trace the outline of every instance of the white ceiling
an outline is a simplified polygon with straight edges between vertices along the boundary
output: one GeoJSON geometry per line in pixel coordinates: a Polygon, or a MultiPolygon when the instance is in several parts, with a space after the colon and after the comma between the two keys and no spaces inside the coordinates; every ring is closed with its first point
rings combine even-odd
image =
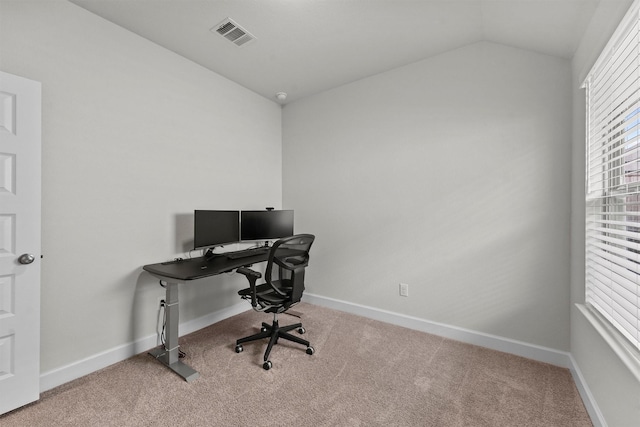
{"type": "Polygon", "coordinates": [[[600,0],[70,0],[77,5],[183,56],[274,101],[276,92],[286,92],[288,102],[479,41],[488,41],[570,59],[600,0]],[[228,16],[256,37],[255,41],[239,47],[211,30],[228,16]]]}

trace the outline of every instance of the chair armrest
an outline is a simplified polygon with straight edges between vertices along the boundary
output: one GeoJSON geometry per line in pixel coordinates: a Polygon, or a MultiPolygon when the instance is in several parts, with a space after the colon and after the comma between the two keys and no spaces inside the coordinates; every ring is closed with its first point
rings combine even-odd
{"type": "Polygon", "coordinates": [[[262,277],[261,273],[246,267],[241,267],[236,269],[237,272],[244,275],[245,275],[249,280],[250,276],[255,278],[256,280],[262,277]]]}
{"type": "Polygon", "coordinates": [[[251,301],[252,307],[257,308],[256,285],[256,280],[262,277],[261,273],[246,267],[239,267],[236,271],[241,274],[245,275],[249,282],[250,287],[251,301]]]}

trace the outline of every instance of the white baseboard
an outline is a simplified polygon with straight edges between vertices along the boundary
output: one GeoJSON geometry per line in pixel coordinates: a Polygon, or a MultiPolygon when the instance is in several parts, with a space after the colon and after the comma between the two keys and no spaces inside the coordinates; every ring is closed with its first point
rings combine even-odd
{"type": "MultiPolygon", "coordinates": [[[[156,347],[158,343],[158,334],[151,334],[133,342],[116,347],[56,369],[54,369],[40,374],[40,392],[43,392],[111,365],[156,347]]],[[[250,309],[245,302],[243,302],[180,324],[179,328],[179,336],[183,336],[250,309]]]]}
{"type": "MultiPolygon", "coordinates": [[[[569,353],[506,338],[430,321],[415,317],[308,293],[305,293],[303,298],[305,302],[338,310],[459,341],[500,351],[566,368],[570,370],[582,399],[595,427],[606,427],[606,423],[574,359],[569,353]]],[[[152,334],[130,343],[113,348],[62,367],[42,373],[40,377],[40,391],[43,392],[126,359],[157,346],[157,334],[152,334]]],[[[183,323],[179,327],[179,335],[183,336],[235,315],[250,310],[244,302],[183,323]]]]}
{"type": "Polygon", "coordinates": [[[479,346],[520,356],[570,369],[571,361],[569,353],[506,338],[422,319],[376,308],[311,294],[305,292],[303,301],[313,304],[351,313],[365,317],[408,328],[479,346]]]}
{"type": "Polygon", "coordinates": [[[606,423],[575,361],[570,353],[489,334],[457,327],[380,309],[321,296],[309,293],[304,293],[303,301],[316,305],[350,313],[396,325],[495,350],[558,366],[569,369],[588,412],[595,427],[606,427],[606,423]]]}
{"type": "Polygon", "coordinates": [[[597,405],[595,400],[577,364],[572,355],[570,355],[571,363],[571,367],[569,368],[577,388],[581,396],[586,409],[590,417],[594,427],[607,427],[607,424],[602,413],[597,405]]]}

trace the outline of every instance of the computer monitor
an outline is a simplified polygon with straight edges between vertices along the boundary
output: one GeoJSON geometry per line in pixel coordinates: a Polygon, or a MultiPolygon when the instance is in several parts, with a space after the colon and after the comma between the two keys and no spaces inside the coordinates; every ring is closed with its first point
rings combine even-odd
{"type": "Polygon", "coordinates": [[[194,210],[194,249],[218,246],[238,242],[240,239],[240,232],[239,211],[205,210],[194,210]]]}
{"type": "Polygon", "coordinates": [[[241,241],[260,240],[266,240],[277,239],[290,236],[294,234],[294,210],[263,210],[259,211],[241,211],[241,241]]]}

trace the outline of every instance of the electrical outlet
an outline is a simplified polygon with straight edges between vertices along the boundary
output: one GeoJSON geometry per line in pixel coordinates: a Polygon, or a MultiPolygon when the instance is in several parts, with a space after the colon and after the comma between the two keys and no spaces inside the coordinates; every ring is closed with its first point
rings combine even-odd
{"type": "Polygon", "coordinates": [[[399,286],[400,296],[408,297],[409,287],[409,285],[401,282],[399,286]]]}

